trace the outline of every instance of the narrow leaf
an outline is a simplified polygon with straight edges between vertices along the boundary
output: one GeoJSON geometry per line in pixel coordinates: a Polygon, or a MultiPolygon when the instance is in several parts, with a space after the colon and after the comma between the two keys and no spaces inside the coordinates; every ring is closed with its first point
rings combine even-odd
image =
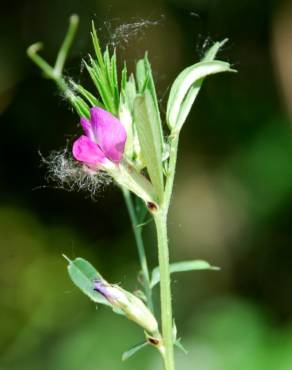
{"type": "Polygon", "coordinates": [[[84,63],[89,74],[92,80],[95,85],[98,92],[107,111],[108,109],[110,112],[112,107],[111,102],[111,94],[107,87],[105,80],[105,76],[102,73],[98,65],[92,60],[91,60],[93,67],[89,66],[85,61],[84,63]]]}
{"type": "MultiPolygon", "coordinates": [[[[193,84],[189,90],[181,106],[179,115],[177,121],[177,127],[178,131],[180,130],[184,123],[188,115],[202,85],[204,79],[202,77],[202,79],[193,84]]],[[[217,54],[220,49],[228,40],[229,39],[226,39],[221,42],[217,42],[205,53],[204,57],[201,62],[209,62],[214,60],[217,54]]]]}
{"type": "Polygon", "coordinates": [[[175,346],[181,350],[184,354],[188,354],[188,352],[184,346],[183,346],[181,342],[181,338],[178,338],[174,343],[175,346]]]}
{"type": "Polygon", "coordinates": [[[157,191],[159,198],[162,197],[164,185],[163,180],[162,153],[162,145],[160,135],[159,120],[150,92],[146,90],[143,95],[137,95],[137,96],[134,102],[134,120],[142,153],[142,156],[144,160],[152,183],[157,191]]]}
{"type": "Polygon", "coordinates": [[[133,74],[131,74],[127,82],[126,83],[124,92],[126,101],[129,109],[130,109],[131,112],[133,112],[134,101],[137,94],[136,85],[135,80],[133,74]]]}
{"type": "Polygon", "coordinates": [[[79,84],[74,83],[76,82],[71,81],[71,84],[76,92],[80,94],[82,97],[86,99],[91,106],[97,106],[101,107],[103,106],[101,102],[92,94],[81,85],[79,84]]]}
{"type": "Polygon", "coordinates": [[[84,117],[89,118],[90,116],[89,106],[87,105],[81,97],[74,95],[76,94],[71,94],[73,95],[70,95],[69,99],[72,105],[80,117],[84,117]]]}
{"type": "Polygon", "coordinates": [[[65,258],[69,261],[68,270],[69,275],[74,284],[86,295],[92,300],[97,303],[103,304],[111,307],[111,305],[103,296],[93,289],[93,282],[95,279],[99,280],[103,280],[103,278],[89,262],[82,258],[77,258],[73,260],[69,260],[67,257],[65,258]]]}
{"type": "Polygon", "coordinates": [[[228,40],[227,38],[220,42],[216,42],[208,49],[203,58],[202,61],[210,61],[214,60],[218,52],[222,47],[228,40]]]}
{"type": "Polygon", "coordinates": [[[116,50],[115,48],[112,56],[111,59],[111,75],[113,87],[114,97],[116,108],[116,110],[118,110],[119,104],[119,92],[117,66],[117,59],[116,54],[116,50]]]}
{"type": "Polygon", "coordinates": [[[91,35],[94,48],[97,59],[99,64],[102,68],[104,67],[104,63],[102,54],[99,42],[96,31],[95,26],[93,20],[92,22],[92,30],[91,35]]]}
{"type": "MultiPolygon", "coordinates": [[[[219,268],[214,266],[211,266],[208,262],[201,260],[194,260],[190,261],[184,261],[170,264],[170,273],[182,272],[198,270],[219,270],[219,268]]],[[[152,272],[151,281],[151,287],[153,287],[158,283],[160,282],[160,274],[159,267],[155,267],[152,272]]]]}
{"type": "Polygon", "coordinates": [[[127,80],[127,67],[125,61],[124,64],[121,74],[121,92],[123,93],[125,89],[127,80]]]}
{"type": "Polygon", "coordinates": [[[146,71],[144,59],[141,59],[137,62],[136,67],[136,76],[138,91],[141,95],[144,91],[145,83],[147,79],[147,71],[146,71]]]}
{"type": "Polygon", "coordinates": [[[153,101],[156,111],[156,115],[158,119],[158,126],[159,128],[162,145],[164,141],[163,138],[162,124],[161,121],[160,113],[157,96],[153,77],[152,73],[152,69],[149,61],[147,53],[146,54],[144,60],[146,72],[148,77],[147,84],[147,88],[150,91],[153,101]]]}
{"type": "Polygon", "coordinates": [[[134,346],[127,351],[123,353],[122,357],[122,361],[125,361],[131,357],[135,354],[140,350],[149,344],[147,343],[149,342],[143,342],[134,346]]]}
{"type": "Polygon", "coordinates": [[[138,93],[143,94],[147,89],[150,93],[152,98],[156,113],[157,122],[161,139],[161,143],[163,143],[163,136],[162,127],[159,108],[157,96],[153,77],[152,73],[152,69],[146,53],[144,58],[138,61],[136,67],[136,76],[138,88],[138,93]]]}
{"type": "Polygon", "coordinates": [[[193,104],[195,99],[199,92],[205,77],[222,72],[231,72],[235,71],[230,68],[230,64],[222,61],[202,61],[187,68],[180,73],[172,85],[167,105],[167,122],[171,130],[179,132],[193,104]]]}

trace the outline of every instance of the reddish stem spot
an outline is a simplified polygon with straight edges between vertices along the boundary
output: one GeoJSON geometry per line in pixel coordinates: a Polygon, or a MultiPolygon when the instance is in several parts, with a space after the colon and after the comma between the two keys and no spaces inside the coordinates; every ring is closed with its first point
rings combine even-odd
{"type": "Polygon", "coordinates": [[[156,338],[152,337],[148,337],[148,342],[152,345],[157,346],[159,344],[159,340],[156,338]]]}
{"type": "Polygon", "coordinates": [[[157,210],[158,208],[156,204],[151,202],[148,202],[147,204],[147,208],[152,212],[158,211],[157,210]]]}

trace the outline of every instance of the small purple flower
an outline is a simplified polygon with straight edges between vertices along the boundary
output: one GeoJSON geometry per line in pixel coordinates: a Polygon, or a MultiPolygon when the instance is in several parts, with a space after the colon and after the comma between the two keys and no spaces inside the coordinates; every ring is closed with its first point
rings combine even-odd
{"type": "Polygon", "coordinates": [[[98,292],[106,298],[111,304],[115,304],[118,301],[124,302],[127,301],[125,294],[117,287],[114,286],[109,284],[104,281],[100,280],[94,280],[93,289],[98,292]]]}
{"type": "Polygon", "coordinates": [[[80,121],[84,131],[84,135],[80,136],[73,144],[73,155],[75,159],[91,167],[96,166],[98,167],[106,164],[106,162],[110,161],[116,164],[119,164],[123,156],[127,136],[126,131],[121,122],[109,112],[98,107],[94,107],[90,109],[90,120],[82,117],[80,121]]]}

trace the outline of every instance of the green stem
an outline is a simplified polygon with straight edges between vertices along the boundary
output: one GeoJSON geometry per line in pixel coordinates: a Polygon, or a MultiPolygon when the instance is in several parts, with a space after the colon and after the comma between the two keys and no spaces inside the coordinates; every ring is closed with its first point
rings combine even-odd
{"type": "Polygon", "coordinates": [[[48,64],[38,53],[42,48],[42,43],[36,43],[30,46],[27,50],[27,54],[32,60],[45,74],[50,79],[54,80],[60,90],[65,93],[70,90],[62,75],[63,68],[75,35],[78,25],[79,19],[77,15],[71,15],[69,22],[69,27],[63,42],[57,56],[56,62],[54,67],[48,64]]]}
{"type": "Polygon", "coordinates": [[[74,14],[75,15],[71,15],[69,22],[69,27],[67,32],[56,59],[54,70],[56,75],[62,75],[62,73],[67,56],[70,48],[74,39],[77,29],[79,21],[79,17],[78,16],[74,14]]]}
{"type": "Polygon", "coordinates": [[[171,290],[169,260],[169,254],[167,232],[167,212],[162,209],[157,212],[154,217],[157,232],[158,246],[158,254],[160,273],[160,288],[161,310],[162,333],[163,339],[163,343],[165,350],[163,357],[165,370],[175,370],[173,342],[173,331],[172,324],[173,320],[172,315],[171,290]]]}
{"type": "Polygon", "coordinates": [[[169,137],[170,151],[170,156],[168,169],[167,174],[167,178],[165,188],[164,201],[166,205],[166,210],[168,214],[168,212],[171,200],[173,190],[173,186],[176,169],[177,155],[179,139],[179,134],[174,134],[169,137]]]}
{"type": "Polygon", "coordinates": [[[141,268],[142,273],[143,277],[144,288],[146,296],[149,309],[153,312],[153,308],[152,291],[150,285],[150,279],[149,272],[142,235],[142,230],[138,223],[138,221],[131,194],[128,190],[123,187],[122,186],[122,190],[130,218],[134,235],[135,237],[141,268]]]}
{"type": "Polygon", "coordinates": [[[163,202],[158,211],[154,214],[154,218],[157,232],[158,248],[158,254],[160,273],[160,289],[161,311],[162,332],[165,351],[163,357],[165,370],[175,370],[173,334],[173,319],[172,312],[171,289],[170,269],[169,258],[169,252],[167,230],[167,222],[168,214],[173,188],[177,157],[178,141],[178,135],[170,136],[170,155],[168,172],[166,182],[163,202]]]}

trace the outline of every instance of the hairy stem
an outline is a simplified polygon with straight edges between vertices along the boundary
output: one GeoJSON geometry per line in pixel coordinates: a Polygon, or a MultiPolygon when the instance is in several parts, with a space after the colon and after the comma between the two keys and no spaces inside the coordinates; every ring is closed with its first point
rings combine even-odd
{"type": "Polygon", "coordinates": [[[167,213],[163,210],[159,210],[154,217],[157,232],[158,248],[158,254],[160,273],[160,289],[161,311],[162,333],[163,339],[163,343],[165,350],[163,357],[165,370],[175,370],[173,342],[172,315],[171,290],[169,260],[168,240],[167,233],[167,213]]]}
{"type": "Polygon", "coordinates": [[[160,289],[161,311],[162,332],[165,351],[163,357],[165,370],[175,370],[174,352],[173,323],[172,309],[171,288],[169,253],[167,226],[168,213],[172,194],[177,159],[178,139],[178,135],[170,136],[170,151],[169,166],[167,174],[163,203],[157,213],[154,214],[154,218],[157,232],[158,248],[158,254],[160,274],[160,289]]]}
{"type": "Polygon", "coordinates": [[[153,312],[152,291],[150,285],[150,279],[148,266],[147,261],[142,234],[142,228],[138,225],[138,221],[135,208],[134,207],[132,196],[128,190],[122,187],[123,194],[130,218],[135,239],[137,247],[143,278],[144,288],[146,296],[149,309],[153,312]]]}

